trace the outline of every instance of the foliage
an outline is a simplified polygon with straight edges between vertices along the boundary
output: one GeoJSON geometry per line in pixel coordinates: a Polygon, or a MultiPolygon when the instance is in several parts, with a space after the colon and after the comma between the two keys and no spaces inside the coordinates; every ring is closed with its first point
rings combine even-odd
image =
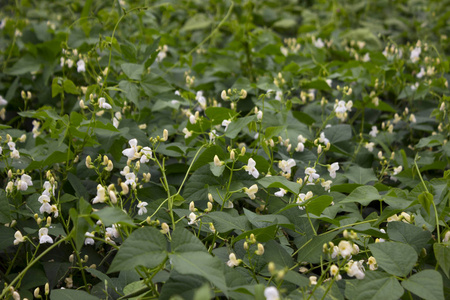
{"type": "Polygon", "coordinates": [[[1,298],[100,299],[312,299],[391,299],[406,298],[443,299],[450,296],[450,211],[449,74],[448,1],[252,1],[113,1],[21,1],[2,3],[0,30],[0,119],[0,177],[0,239],[1,298]]]}

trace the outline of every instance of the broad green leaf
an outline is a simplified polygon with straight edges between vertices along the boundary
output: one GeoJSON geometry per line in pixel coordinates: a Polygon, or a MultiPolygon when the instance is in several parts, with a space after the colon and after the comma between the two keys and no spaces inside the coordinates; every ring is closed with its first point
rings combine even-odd
{"type": "Polygon", "coordinates": [[[172,252],[207,252],[204,244],[191,232],[181,227],[177,227],[175,231],[173,231],[172,236],[172,240],[171,247],[172,252]]]}
{"type": "Polygon", "coordinates": [[[426,211],[429,215],[430,213],[430,206],[432,205],[433,201],[433,195],[430,193],[426,191],[425,191],[420,194],[419,194],[418,198],[419,202],[426,211]]]}
{"type": "Polygon", "coordinates": [[[201,276],[207,279],[214,285],[225,293],[227,293],[227,288],[223,269],[225,265],[224,265],[222,261],[216,257],[211,256],[209,253],[202,252],[196,251],[198,252],[176,252],[172,254],[169,254],[169,258],[173,267],[178,273],[186,275],[190,274],[197,275],[201,276]]]}
{"type": "Polygon", "coordinates": [[[372,186],[361,186],[357,188],[352,192],[352,193],[343,200],[338,203],[355,203],[353,202],[359,203],[365,206],[369,204],[371,201],[375,200],[379,200],[381,197],[378,192],[376,188],[372,186]]]}
{"type": "Polygon", "coordinates": [[[94,296],[89,294],[86,292],[81,290],[67,289],[54,289],[51,291],[50,298],[52,300],[77,300],[81,299],[86,300],[99,300],[100,298],[94,296]]]}
{"type": "Polygon", "coordinates": [[[144,66],[141,64],[127,63],[123,63],[121,66],[122,69],[125,74],[131,79],[136,80],[140,80],[142,75],[144,71],[144,66]]]}
{"type": "Polygon", "coordinates": [[[253,225],[258,228],[261,228],[269,226],[275,224],[277,224],[289,227],[294,228],[292,224],[291,223],[285,216],[281,215],[259,215],[245,208],[244,209],[244,213],[247,218],[248,218],[249,222],[253,225]]]}
{"type": "Polygon", "coordinates": [[[378,178],[376,177],[372,168],[363,168],[356,165],[353,165],[346,171],[344,175],[350,180],[358,184],[366,184],[371,181],[378,181],[378,178]]]}
{"type": "Polygon", "coordinates": [[[81,93],[80,92],[77,88],[76,86],[71,80],[67,79],[65,81],[64,79],[63,86],[64,90],[66,93],[73,94],[77,95],[81,93]]]}
{"type": "Polygon", "coordinates": [[[330,205],[333,200],[333,197],[325,195],[322,195],[309,201],[306,208],[308,212],[313,214],[317,216],[320,216],[323,211],[330,205]]]}
{"type": "Polygon", "coordinates": [[[367,271],[364,280],[347,280],[346,283],[345,295],[347,299],[364,300],[376,300],[380,299],[387,300],[396,300],[400,298],[403,294],[404,290],[396,278],[387,274],[383,272],[379,272],[367,271]]]}
{"type": "Polygon", "coordinates": [[[116,291],[121,293],[122,292],[116,284],[112,281],[110,277],[98,270],[97,269],[87,268],[86,271],[98,278],[103,282],[107,282],[108,287],[113,289],[116,291]]]}
{"type": "Polygon", "coordinates": [[[420,297],[426,300],[437,300],[444,299],[443,286],[443,281],[442,277],[438,271],[432,270],[425,270],[413,275],[401,283],[404,288],[410,291],[420,297]]]}
{"type": "MultiPolygon", "coordinates": [[[[182,299],[193,299],[196,290],[208,282],[204,277],[196,275],[192,275],[187,276],[179,273],[175,271],[172,271],[169,280],[163,285],[159,299],[162,300],[168,300],[175,296],[182,297],[182,299]]],[[[211,289],[208,283],[208,293],[211,289]]],[[[205,299],[210,299],[208,298],[202,298],[205,299]]]]}
{"type": "Polygon", "coordinates": [[[342,124],[338,125],[335,125],[325,129],[324,132],[325,136],[332,144],[344,141],[349,141],[352,137],[352,129],[350,125],[346,124],[342,124]]]}
{"type": "Polygon", "coordinates": [[[294,19],[282,18],[283,19],[279,20],[272,25],[273,27],[277,28],[286,29],[291,28],[297,26],[298,26],[298,22],[294,19]]]}
{"type": "Polygon", "coordinates": [[[250,224],[245,216],[241,216],[235,217],[225,212],[219,211],[215,211],[203,216],[202,218],[204,222],[212,222],[216,230],[220,233],[224,233],[233,230],[238,229],[236,230],[244,231],[250,229],[250,224]]]}
{"type": "Polygon", "coordinates": [[[286,249],[279,244],[279,243],[274,240],[269,240],[264,246],[265,250],[263,256],[268,262],[273,262],[281,267],[286,267],[290,268],[294,265],[294,261],[291,256],[286,250],[286,249]]]}
{"type": "Polygon", "coordinates": [[[197,13],[192,17],[188,19],[188,20],[180,30],[181,31],[189,31],[205,29],[211,26],[212,22],[212,19],[202,13],[197,13]]]}
{"type": "Polygon", "coordinates": [[[323,244],[331,241],[339,232],[335,231],[336,232],[332,232],[317,236],[315,236],[311,239],[301,245],[297,245],[299,248],[297,258],[297,262],[305,262],[305,261],[313,263],[319,263],[321,260],[321,256],[325,257],[326,256],[323,252],[323,244]]]}
{"type": "Polygon", "coordinates": [[[388,273],[393,275],[402,277],[407,276],[412,269],[416,263],[418,256],[414,248],[406,244],[395,242],[385,242],[381,243],[373,243],[368,246],[376,260],[378,265],[388,273]]]}
{"type": "Polygon", "coordinates": [[[167,244],[165,236],[158,230],[152,227],[144,227],[136,230],[124,241],[113,261],[107,273],[109,273],[126,270],[132,270],[140,265],[148,268],[154,268],[163,262],[167,256],[167,244]]]}
{"type": "Polygon", "coordinates": [[[211,162],[209,163],[211,172],[217,177],[220,177],[225,169],[225,164],[224,164],[220,166],[216,166],[214,162],[211,162]]]}
{"type": "Polygon", "coordinates": [[[441,268],[444,272],[449,279],[450,277],[450,247],[446,245],[435,243],[434,242],[433,246],[435,257],[441,268]]]}
{"type": "Polygon", "coordinates": [[[387,233],[390,239],[394,241],[402,242],[408,244],[414,248],[419,255],[422,249],[428,242],[431,238],[431,233],[416,226],[402,222],[390,222],[387,229],[387,233]]]}
{"type": "Polygon", "coordinates": [[[141,85],[145,93],[149,96],[153,96],[156,94],[172,91],[173,89],[169,83],[166,80],[159,76],[153,73],[149,73],[142,78],[141,85]]]}
{"type": "Polygon", "coordinates": [[[27,54],[22,57],[10,68],[5,71],[6,74],[13,75],[20,75],[25,74],[30,72],[34,72],[38,71],[41,67],[41,65],[42,61],[41,61],[37,58],[33,57],[27,54]]]}
{"type": "Polygon", "coordinates": [[[262,185],[263,187],[268,188],[282,188],[291,192],[295,194],[298,194],[301,186],[299,183],[291,181],[282,176],[270,176],[268,177],[264,177],[258,180],[258,183],[262,185]]]}
{"type": "Polygon", "coordinates": [[[136,226],[130,216],[127,215],[124,211],[117,207],[106,207],[102,209],[91,214],[96,218],[100,219],[105,226],[110,226],[113,224],[120,224],[127,225],[132,227],[136,226]]]}
{"type": "Polygon", "coordinates": [[[250,122],[254,121],[256,117],[254,116],[247,116],[249,117],[238,118],[238,119],[233,121],[229,124],[226,133],[225,131],[225,136],[234,139],[250,122]]]}
{"type": "Polygon", "coordinates": [[[233,117],[237,114],[235,111],[228,108],[222,107],[208,107],[205,111],[206,116],[210,119],[212,125],[219,125],[221,124],[223,120],[227,120],[232,118],[233,117]]]}

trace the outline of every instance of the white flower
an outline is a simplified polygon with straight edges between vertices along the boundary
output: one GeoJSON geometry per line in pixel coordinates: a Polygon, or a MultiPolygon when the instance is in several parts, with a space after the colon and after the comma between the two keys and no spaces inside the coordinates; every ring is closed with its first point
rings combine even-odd
{"type": "Polygon", "coordinates": [[[287,160],[283,160],[279,161],[278,166],[285,174],[291,174],[291,168],[295,166],[296,164],[295,160],[293,159],[289,159],[286,161],[287,160]]]}
{"type": "Polygon", "coordinates": [[[257,184],[252,185],[250,188],[244,188],[244,192],[248,195],[250,199],[255,199],[255,195],[258,191],[258,187],[257,184]]]}
{"type": "Polygon", "coordinates": [[[48,235],[48,228],[44,227],[39,230],[40,245],[41,244],[46,243],[53,243],[53,239],[48,235]]]}
{"type": "Polygon", "coordinates": [[[415,62],[419,61],[419,57],[421,53],[421,48],[419,47],[414,48],[411,52],[410,57],[410,58],[413,63],[417,63],[415,62]]]}
{"type": "Polygon", "coordinates": [[[125,175],[126,180],[125,183],[126,185],[130,185],[133,186],[133,184],[136,184],[136,177],[134,173],[132,172],[129,173],[125,175]]]}
{"type": "Polygon", "coordinates": [[[33,126],[32,130],[33,136],[33,138],[35,138],[41,134],[41,132],[39,132],[40,122],[39,122],[35,120],[32,121],[33,126]]]}
{"type": "Polygon", "coordinates": [[[315,172],[317,171],[313,168],[309,167],[305,169],[305,175],[307,175],[308,179],[308,180],[311,184],[312,182],[320,177],[320,175],[315,172]]]}
{"type": "Polygon", "coordinates": [[[369,258],[367,263],[369,266],[370,270],[374,271],[378,269],[378,267],[376,259],[372,256],[370,257],[369,258]]]}
{"type": "Polygon", "coordinates": [[[134,139],[129,140],[129,142],[130,148],[128,148],[122,151],[123,155],[127,156],[128,158],[132,160],[140,157],[140,156],[137,150],[137,139],[134,138],[134,139]]]}
{"type": "Polygon", "coordinates": [[[94,245],[95,243],[94,238],[93,240],[94,234],[87,232],[85,234],[85,239],[84,244],[87,245],[94,245]]]}
{"type": "Polygon", "coordinates": [[[106,228],[105,237],[112,238],[117,238],[121,235],[120,234],[118,230],[116,225],[114,224],[113,223],[112,227],[108,227],[106,228]]]}
{"type": "Polygon", "coordinates": [[[329,143],[329,141],[325,136],[324,132],[322,132],[319,137],[319,142],[326,144],[325,145],[326,147],[329,143]]]}
{"type": "Polygon", "coordinates": [[[189,217],[189,220],[191,220],[187,223],[190,225],[194,224],[197,225],[197,217],[195,213],[191,212],[188,217],[189,217]]]}
{"type": "Polygon", "coordinates": [[[370,57],[369,53],[367,53],[363,56],[362,61],[365,62],[369,62],[370,61],[370,57]]]}
{"type": "Polygon", "coordinates": [[[152,151],[150,147],[145,147],[141,149],[140,154],[141,155],[140,162],[143,163],[147,163],[152,157],[152,151]]]}
{"type": "Polygon", "coordinates": [[[259,177],[259,173],[257,169],[256,168],[256,162],[251,158],[249,158],[248,163],[245,167],[244,165],[245,172],[246,171],[255,178],[257,178],[259,177]]]}
{"type": "Polygon", "coordinates": [[[120,172],[121,175],[126,176],[126,174],[130,173],[130,169],[129,166],[125,166],[123,170],[121,171],[120,172]]]}
{"type": "Polygon", "coordinates": [[[324,43],[321,38],[318,38],[318,39],[314,41],[314,46],[317,48],[323,48],[325,44],[324,43]]]}
{"type": "Polygon", "coordinates": [[[16,231],[14,235],[15,239],[13,243],[15,244],[13,245],[18,245],[20,243],[25,241],[25,239],[22,235],[20,231],[16,231]]]}
{"type": "Polygon", "coordinates": [[[365,270],[362,263],[363,263],[363,260],[356,262],[351,261],[348,263],[347,270],[347,275],[351,277],[355,277],[360,280],[364,279],[365,275],[364,270],[365,272],[365,270]]]}
{"type": "Polygon", "coordinates": [[[57,218],[59,214],[59,213],[58,209],[56,205],[51,205],[51,209],[50,207],[51,213],[53,213],[55,218],[57,218]]]}
{"type": "Polygon", "coordinates": [[[336,113],[345,113],[347,110],[346,106],[346,102],[342,100],[340,101],[334,105],[334,109],[336,113]]]}
{"type": "Polygon", "coordinates": [[[10,157],[14,159],[18,159],[20,158],[20,154],[18,150],[16,149],[15,149],[11,152],[10,153],[10,157]]]}
{"type": "Polygon", "coordinates": [[[420,71],[416,76],[417,78],[421,78],[426,74],[424,69],[425,68],[421,67],[420,71]]]}
{"type": "Polygon", "coordinates": [[[374,148],[375,144],[372,142],[366,142],[364,147],[370,152],[372,152],[374,148]]]}
{"type": "Polygon", "coordinates": [[[86,70],[85,68],[85,64],[84,60],[80,59],[77,63],[77,71],[78,73],[83,72],[87,71],[86,70]]]}
{"type": "Polygon", "coordinates": [[[317,285],[317,277],[315,276],[311,276],[309,277],[310,285],[317,285]]]}
{"type": "Polygon", "coordinates": [[[49,196],[53,195],[53,196],[55,195],[55,191],[52,185],[49,181],[45,181],[43,185],[44,190],[42,194],[45,195],[49,196]]]}
{"type": "Polygon", "coordinates": [[[411,114],[409,120],[411,123],[416,123],[417,122],[414,114],[411,114]]]}
{"type": "Polygon", "coordinates": [[[190,131],[186,128],[185,127],[182,131],[185,135],[185,139],[186,139],[192,136],[192,132],[190,131]]]}
{"type": "Polygon", "coordinates": [[[303,152],[304,150],[304,144],[301,142],[300,141],[297,145],[297,147],[295,149],[296,152],[303,152]]]}
{"type": "Polygon", "coordinates": [[[0,94],[0,106],[6,106],[8,103],[0,94]]]}
{"type": "Polygon", "coordinates": [[[222,125],[223,126],[225,127],[224,131],[227,131],[228,127],[231,122],[230,120],[223,120],[222,125]]]}
{"type": "Polygon", "coordinates": [[[298,208],[302,210],[304,208],[303,206],[306,202],[313,197],[313,193],[310,191],[309,190],[306,194],[302,193],[301,193],[298,195],[296,203],[301,205],[303,205],[298,208]]]}
{"type": "Polygon", "coordinates": [[[97,196],[93,199],[92,203],[94,204],[99,203],[104,203],[106,200],[106,191],[104,187],[100,184],[98,184],[97,189],[97,196]]]}
{"type": "Polygon", "coordinates": [[[13,142],[9,142],[7,143],[10,150],[11,151],[12,151],[16,150],[15,146],[17,145],[13,142]]]}
{"type": "Polygon", "coordinates": [[[330,267],[330,275],[334,277],[335,276],[339,274],[339,267],[334,264],[330,267]]]}
{"type": "Polygon", "coordinates": [[[227,263],[227,264],[229,267],[233,267],[238,266],[241,262],[241,260],[240,259],[236,259],[236,257],[234,253],[230,253],[229,255],[229,259],[227,263]]]}
{"type": "Polygon", "coordinates": [[[395,175],[399,174],[402,170],[403,169],[402,166],[399,166],[393,169],[393,172],[394,170],[393,175],[395,175]]]}
{"type": "Polygon", "coordinates": [[[339,254],[339,247],[337,246],[333,246],[331,256],[333,259],[336,258],[339,254]]]}
{"type": "Polygon", "coordinates": [[[416,82],[416,83],[410,86],[410,87],[412,91],[416,91],[419,86],[419,82],[416,82]]]}
{"type": "Polygon", "coordinates": [[[330,192],[330,189],[332,181],[330,180],[326,180],[328,181],[323,181],[322,180],[321,185],[324,189],[326,191],[330,192]]]}
{"type": "Polygon", "coordinates": [[[280,101],[282,100],[283,92],[281,91],[277,91],[276,93],[275,100],[280,101]]]}
{"type": "Polygon", "coordinates": [[[279,197],[283,197],[287,192],[285,189],[281,188],[280,189],[280,190],[274,194],[275,196],[279,197]]]}
{"type": "Polygon", "coordinates": [[[209,134],[210,142],[215,143],[215,139],[217,135],[216,132],[217,131],[213,129],[213,131],[212,129],[210,133],[209,131],[209,134]]]}
{"type": "Polygon", "coordinates": [[[279,292],[278,291],[276,287],[272,286],[268,287],[266,287],[264,291],[264,295],[266,299],[267,300],[279,300],[280,298],[279,292]]]}
{"type": "Polygon", "coordinates": [[[138,213],[138,215],[142,215],[146,213],[147,213],[146,205],[147,207],[148,203],[146,202],[138,202],[140,203],[136,206],[139,208],[138,213]]]}
{"type": "Polygon", "coordinates": [[[113,126],[116,128],[118,128],[119,124],[119,120],[115,117],[113,119],[113,126]]]}
{"type": "Polygon", "coordinates": [[[198,101],[202,108],[205,108],[206,106],[206,99],[203,95],[203,92],[202,91],[198,91],[196,94],[196,100],[198,101]]]}
{"type": "Polygon", "coordinates": [[[50,200],[49,196],[45,195],[41,195],[38,199],[38,201],[42,204],[40,208],[40,213],[42,214],[45,212],[49,214],[52,213],[52,208],[50,204],[50,200]]]}
{"type": "Polygon", "coordinates": [[[331,179],[332,178],[336,178],[336,171],[339,170],[339,166],[338,162],[336,162],[328,166],[328,170],[330,174],[331,179]]]}
{"type": "Polygon", "coordinates": [[[353,248],[351,243],[345,240],[341,240],[338,246],[339,250],[339,254],[344,258],[350,258],[353,251],[353,248]]]}
{"type": "Polygon", "coordinates": [[[378,130],[376,126],[372,126],[371,131],[370,130],[369,135],[373,136],[371,137],[376,137],[379,131],[378,130]]]}
{"type": "Polygon", "coordinates": [[[98,103],[100,108],[107,109],[111,109],[112,107],[111,105],[107,103],[105,98],[104,97],[100,97],[102,98],[99,98],[98,103]]]}

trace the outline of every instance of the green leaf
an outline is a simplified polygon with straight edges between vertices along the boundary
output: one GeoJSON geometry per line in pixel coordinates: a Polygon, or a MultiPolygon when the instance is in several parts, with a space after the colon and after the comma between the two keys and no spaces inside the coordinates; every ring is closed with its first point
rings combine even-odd
{"type": "Polygon", "coordinates": [[[426,300],[437,300],[444,299],[443,286],[443,281],[442,277],[438,271],[432,270],[425,270],[413,275],[401,283],[404,288],[410,291],[420,297],[426,300]]]}
{"type": "Polygon", "coordinates": [[[367,205],[372,201],[381,199],[381,197],[378,192],[378,191],[375,187],[371,186],[361,186],[357,188],[352,192],[352,193],[343,200],[338,203],[355,203],[353,202],[359,203],[366,206],[367,205]]]}
{"type": "Polygon", "coordinates": [[[250,229],[248,220],[245,216],[241,216],[235,217],[225,212],[219,211],[214,211],[202,217],[204,221],[213,223],[216,230],[220,233],[224,233],[233,230],[238,229],[236,230],[244,231],[250,229]]]}
{"type": "Polygon", "coordinates": [[[37,58],[35,58],[30,55],[26,54],[21,58],[10,68],[5,71],[5,74],[14,75],[20,75],[25,74],[30,72],[34,72],[38,71],[41,67],[41,63],[43,63],[37,58]]]}
{"type": "Polygon", "coordinates": [[[298,22],[294,19],[282,18],[284,19],[282,19],[278,21],[273,24],[273,27],[278,28],[284,29],[288,29],[294,27],[298,25],[298,22]]]}
{"type": "Polygon", "coordinates": [[[237,112],[228,108],[222,107],[208,107],[205,111],[206,116],[211,120],[211,124],[214,125],[219,125],[221,124],[223,120],[227,120],[230,119],[236,115],[237,115],[237,112]]]}
{"type": "Polygon", "coordinates": [[[175,231],[173,231],[172,236],[172,241],[171,245],[172,249],[172,252],[207,252],[204,244],[191,232],[181,227],[177,227],[175,231]]]}
{"type": "Polygon", "coordinates": [[[279,266],[284,268],[285,267],[291,268],[294,264],[294,261],[291,256],[286,250],[286,249],[279,244],[279,243],[274,240],[269,240],[264,246],[265,250],[263,256],[268,262],[273,262],[279,266]]]}
{"type": "Polygon", "coordinates": [[[79,290],[67,289],[54,289],[51,291],[50,298],[52,300],[77,300],[81,299],[86,300],[99,300],[100,298],[94,296],[87,293],[87,292],[79,290]]]}
{"type": "Polygon", "coordinates": [[[71,80],[67,79],[63,81],[63,88],[66,93],[73,94],[77,95],[81,93],[80,92],[77,88],[76,86],[71,80]]]}
{"type": "Polygon", "coordinates": [[[226,165],[224,164],[220,166],[216,166],[214,162],[211,162],[209,163],[211,172],[217,177],[220,177],[225,169],[225,167],[226,165]]]}
{"type": "Polygon", "coordinates": [[[406,244],[395,242],[385,242],[381,243],[373,243],[368,246],[376,260],[378,265],[383,269],[390,274],[401,277],[407,276],[414,266],[418,258],[418,256],[414,248],[406,244]]]}
{"type": "Polygon", "coordinates": [[[305,261],[313,263],[317,263],[321,261],[321,256],[325,255],[322,250],[323,248],[323,244],[331,241],[339,232],[335,231],[336,232],[327,233],[322,235],[316,236],[309,240],[305,244],[303,241],[302,245],[298,245],[300,249],[299,249],[297,257],[297,262],[305,262],[305,261]]]}
{"type": "Polygon", "coordinates": [[[147,74],[142,78],[141,85],[145,93],[149,96],[153,96],[156,94],[158,94],[171,91],[173,90],[172,86],[164,79],[161,77],[153,73],[148,73],[150,74],[147,74]]]}
{"type": "Polygon", "coordinates": [[[360,184],[366,184],[371,181],[378,181],[378,178],[376,177],[372,168],[363,168],[359,166],[355,165],[354,165],[350,167],[349,168],[344,175],[350,180],[351,180],[355,183],[360,184]]]}
{"type": "Polygon", "coordinates": [[[430,213],[430,207],[433,202],[433,195],[430,193],[426,191],[423,191],[418,197],[419,202],[426,211],[429,215],[430,213]]]}
{"type": "Polygon", "coordinates": [[[291,181],[282,176],[271,176],[267,177],[264,177],[258,180],[259,185],[260,184],[265,188],[282,188],[291,192],[295,194],[298,194],[301,186],[299,183],[291,181]]]}
{"type": "Polygon", "coordinates": [[[188,19],[188,20],[180,30],[181,31],[189,31],[205,29],[211,26],[212,22],[212,19],[202,13],[197,13],[192,17],[188,19]]]}
{"type": "Polygon", "coordinates": [[[124,211],[117,207],[106,207],[102,209],[91,214],[98,219],[100,219],[105,226],[110,226],[113,224],[120,224],[127,225],[132,227],[136,226],[131,218],[124,211]]]}
{"type": "Polygon", "coordinates": [[[317,216],[320,216],[323,211],[330,205],[333,200],[333,197],[325,195],[322,195],[309,201],[306,208],[308,212],[313,214],[317,216]]]}
{"type": "Polygon", "coordinates": [[[342,124],[338,125],[335,125],[325,129],[324,132],[325,136],[332,144],[344,141],[349,141],[352,137],[352,129],[350,125],[346,124],[342,124]]]}
{"type": "Polygon", "coordinates": [[[423,248],[428,242],[431,238],[431,233],[416,226],[402,222],[390,222],[387,229],[387,233],[390,239],[394,241],[402,242],[411,245],[416,251],[419,255],[423,248]]]}
{"type": "MultiPolygon", "coordinates": [[[[169,280],[163,285],[159,299],[162,300],[176,299],[175,296],[179,296],[183,299],[193,299],[196,290],[201,287],[204,283],[208,283],[206,279],[200,276],[194,275],[187,276],[179,273],[175,271],[171,272],[169,280]]],[[[211,289],[208,284],[208,293],[211,289]]],[[[202,299],[210,299],[209,297],[202,299]]]]}
{"type": "Polygon", "coordinates": [[[266,242],[274,238],[275,235],[278,229],[278,225],[272,225],[267,227],[255,229],[253,230],[247,231],[241,234],[233,239],[233,244],[240,240],[250,236],[252,233],[256,236],[255,237],[258,242],[266,242]]]}
{"type": "Polygon", "coordinates": [[[222,261],[216,257],[211,256],[209,253],[202,252],[196,251],[198,252],[177,252],[169,255],[169,258],[174,269],[181,274],[190,274],[199,275],[209,280],[213,284],[217,287],[223,291],[221,292],[227,293],[227,288],[223,269],[224,265],[222,261]]]}
{"type": "Polygon", "coordinates": [[[236,138],[236,137],[247,125],[248,124],[256,119],[256,117],[254,116],[247,116],[249,117],[238,118],[238,119],[231,122],[228,127],[226,133],[225,131],[225,136],[226,136],[232,139],[236,138]]]}
{"type": "Polygon", "coordinates": [[[387,300],[396,300],[400,298],[403,294],[404,290],[396,278],[387,274],[383,272],[379,272],[367,271],[364,280],[347,280],[346,283],[345,295],[347,299],[364,300],[376,300],[380,299],[387,300]]]}
{"type": "Polygon", "coordinates": [[[144,66],[141,64],[127,63],[123,63],[121,66],[122,69],[125,74],[131,79],[136,80],[140,80],[142,75],[144,71],[144,66]]]}
{"type": "Polygon", "coordinates": [[[113,261],[107,273],[109,273],[126,270],[132,270],[140,265],[148,268],[154,268],[163,262],[167,256],[166,247],[167,249],[167,244],[165,236],[158,230],[152,227],[144,227],[136,230],[124,241],[113,261]]]}
{"type": "Polygon", "coordinates": [[[441,268],[449,279],[450,277],[450,247],[442,244],[434,243],[433,246],[435,257],[441,268]]]}

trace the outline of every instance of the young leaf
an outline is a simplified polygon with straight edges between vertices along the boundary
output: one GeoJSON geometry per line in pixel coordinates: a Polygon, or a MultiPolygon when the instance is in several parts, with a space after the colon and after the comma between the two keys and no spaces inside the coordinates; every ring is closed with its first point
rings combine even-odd
{"type": "Polygon", "coordinates": [[[415,250],[409,245],[401,243],[395,242],[385,242],[381,243],[375,243],[368,245],[379,266],[391,275],[403,277],[408,275],[411,270],[416,263],[418,256],[415,250]]]}

